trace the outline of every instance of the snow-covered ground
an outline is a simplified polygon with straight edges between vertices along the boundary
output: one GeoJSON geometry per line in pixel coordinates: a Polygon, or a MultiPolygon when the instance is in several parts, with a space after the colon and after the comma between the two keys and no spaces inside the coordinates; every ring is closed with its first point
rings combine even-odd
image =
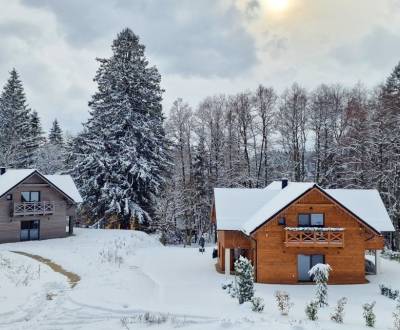
{"type": "Polygon", "coordinates": [[[78,229],[75,236],[61,239],[0,245],[0,329],[108,329],[169,329],[173,328],[204,329],[268,329],[272,330],[331,329],[366,329],[362,317],[362,303],[376,301],[377,329],[388,329],[392,327],[392,314],[396,302],[379,294],[378,283],[384,283],[400,289],[400,263],[382,259],[382,274],[369,277],[370,283],[363,285],[329,286],[329,307],[322,310],[316,322],[306,321],[304,307],[314,295],[314,285],[256,285],[256,295],[265,299],[266,309],[262,314],[252,312],[248,305],[240,305],[220,288],[226,277],[216,273],[210,247],[203,255],[198,252],[198,248],[164,247],[154,238],[140,232],[111,230],[78,229]],[[75,273],[81,277],[80,282],[72,289],[66,277],[38,261],[9,251],[21,251],[51,259],[68,271],[75,273]],[[280,316],[273,295],[276,290],[284,290],[289,293],[294,305],[288,316],[280,316]],[[345,324],[341,325],[334,324],[329,317],[337,300],[344,295],[350,300],[346,308],[345,324]],[[150,324],[142,319],[148,316],[160,322],[150,324]]]}

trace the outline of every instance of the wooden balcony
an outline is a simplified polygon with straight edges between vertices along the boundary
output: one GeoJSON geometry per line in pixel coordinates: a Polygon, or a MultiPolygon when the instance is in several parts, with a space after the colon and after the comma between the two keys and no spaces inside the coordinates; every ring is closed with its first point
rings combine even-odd
{"type": "Polygon", "coordinates": [[[300,228],[286,227],[285,230],[285,243],[284,241],[286,247],[344,247],[344,228],[318,228],[314,227],[306,228],[300,228]]]}
{"type": "Polygon", "coordinates": [[[41,202],[28,202],[14,203],[13,214],[13,216],[20,216],[41,215],[46,215],[53,214],[55,209],[55,203],[53,202],[47,201],[43,201],[41,202]]]}

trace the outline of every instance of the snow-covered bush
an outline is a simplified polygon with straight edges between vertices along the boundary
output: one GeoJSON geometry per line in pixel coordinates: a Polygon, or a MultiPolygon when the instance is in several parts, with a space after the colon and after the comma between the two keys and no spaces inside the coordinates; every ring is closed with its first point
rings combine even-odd
{"type": "Polygon", "coordinates": [[[382,257],[390,260],[394,260],[400,262],[400,252],[390,250],[385,248],[381,253],[381,255],[382,257]]]}
{"type": "Polygon", "coordinates": [[[237,295],[237,289],[233,282],[228,282],[230,283],[226,283],[222,284],[222,289],[227,291],[226,292],[233,298],[235,298],[237,295]]]}
{"type": "Polygon", "coordinates": [[[306,307],[305,311],[308,318],[310,320],[314,321],[318,319],[317,313],[318,315],[319,302],[315,300],[312,300],[306,307]]]}
{"type": "Polygon", "coordinates": [[[395,312],[393,312],[394,323],[393,324],[394,330],[400,330],[400,297],[397,301],[397,303],[396,307],[395,312]]]}
{"type": "Polygon", "coordinates": [[[383,285],[385,284],[380,284],[379,286],[381,294],[391,299],[395,300],[399,298],[400,297],[400,293],[399,290],[395,290],[393,289],[389,286],[383,285]]]}
{"type": "Polygon", "coordinates": [[[237,277],[237,290],[236,295],[238,299],[240,304],[251,300],[254,295],[254,269],[250,261],[246,258],[241,255],[235,263],[235,273],[237,277]]]}
{"type": "Polygon", "coordinates": [[[344,313],[344,307],[347,302],[347,298],[345,297],[343,297],[338,300],[338,301],[334,311],[331,315],[331,320],[332,320],[338,323],[343,323],[344,313]]]}
{"type": "Polygon", "coordinates": [[[294,304],[290,303],[290,297],[288,293],[284,291],[276,291],[275,294],[275,296],[278,308],[281,313],[281,315],[288,315],[290,309],[293,305],[294,304]]]}
{"type": "Polygon", "coordinates": [[[263,311],[265,306],[264,301],[261,297],[253,297],[251,300],[252,307],[252,311],[257,312],[261,312],[263,311]]]}
{"type": "Polygon", "coordinates": [[[32,265],[20,264],[0,254],[0,269],[9,280],[17,286],[28,286],[31,282],[40,278],[41,269],[39,264],[37,268],[32,267],[32,265]]]}
{"type": "Polygon", "coordinates": [[[366,326],[370,327],[374,327],[376,319],[376,316],[373,310],[374,307],[376,303],[375,301],[371,303],[366,303],[362,306],[363,308],[363,316],[365,320],[366,326]]]}
{"type": "Polygon", "coordinates": [[[317,286],[316,293],[316,300],[318,303],[320,308],[321,307],[328,306],[328,300],[327,302],[328,294],[328,287],[327,285],[330,271],[332,270],[329,264],[316,264],[316,265],[312,267],[309,271],[309,275],[312,277],[317,286]]]}

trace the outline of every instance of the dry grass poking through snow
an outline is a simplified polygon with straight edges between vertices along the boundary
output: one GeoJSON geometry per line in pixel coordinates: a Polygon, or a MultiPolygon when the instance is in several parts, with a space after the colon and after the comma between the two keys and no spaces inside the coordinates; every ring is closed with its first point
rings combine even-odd
{"type": "Polygon", "coordinates": [[[0,254],[0,274],[4,276],[11,282],[15,284],[15,286],[28,286],[32,281],[40,279],[40,265],[36,268],[31,265],[19,264],[4,256],[5,255],[0,254]]]}

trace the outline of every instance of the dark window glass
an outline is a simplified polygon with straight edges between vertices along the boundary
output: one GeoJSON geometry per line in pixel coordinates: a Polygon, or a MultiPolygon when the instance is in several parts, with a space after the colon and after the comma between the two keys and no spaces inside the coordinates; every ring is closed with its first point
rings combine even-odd
{"type": "Polygon", "coordinates": [[[308,214],[299,214],[298,218],[298,222],[299,226],[310,226],[310,215],[308,214]]]}
{"type": "Polygon", "coordinates": [[[317,264],[321,263],[325,263],[325,260],[324,255],[298,255],[298,280],[301,281],[311,281],[313,280],[308,273],[311,268],[317,264]]]}
{"type": "Polygon", "coordinates": [[[323,226],[324,224],[324,215],[322,214],[311,214],[311,226],[323,226]]]}
{"type": "Polygon", "coordinates": [[[315,226],[324,226],[324,214],[299,214],[298,219],[298,225],[302,227],[315,226]]]}
{"type": "Polygon", "coordinates": [[[24,202],[29,202],[30,200],[30,193],[28,192],[21,192],[21,201],[24,202]]]}
{"type": "Polygon", "coordinates": [[[34,191],[32,192],[21,192],[21,201],[24,202],[39,202],[40,200],[40,192],[34,191]]]}

